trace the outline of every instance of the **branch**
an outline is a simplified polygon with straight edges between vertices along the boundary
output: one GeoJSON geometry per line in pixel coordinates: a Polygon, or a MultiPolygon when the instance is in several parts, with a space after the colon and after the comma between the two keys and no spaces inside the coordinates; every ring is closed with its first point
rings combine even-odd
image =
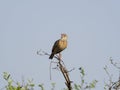
{"type": "Polygon", "coordinates": [[[108,89],[109,90],[113,90],[111,89],[118,90],[120,89],[120,69],[119,65],[120,63],[118,63],[114,62],[112,58],[110,58],[110,62],[113,66],[119,70],[119,79],[117,81],[113,81],[112,78],[113,75],[109,73],[107,65],[106,67],[105,65],[104,69],[107,75],[109,80],[109,84],[106,83],[106,85],[108,89]]]}
{"type": "MultiPolygon", "coordinates": [[[[60,61],[60,58],[54,55],[54,58],[58,60],[57,64],[60,70],[63,75],[66,82],[65,83],[68,89],[68,90],[72,90],[72,86],[71,85],[72,81],[70,80],[68,72],[69,72],[66,68],[64,63],[61,59],[60,61]]],[[[49,54],[44,51],[41,50],[37,51],[37,54],[42,56],[43,55],[51,56],[49,55],[51,54],[49,54]]],[[[71,71],[74,70],[73,68],[71,71]]]]}

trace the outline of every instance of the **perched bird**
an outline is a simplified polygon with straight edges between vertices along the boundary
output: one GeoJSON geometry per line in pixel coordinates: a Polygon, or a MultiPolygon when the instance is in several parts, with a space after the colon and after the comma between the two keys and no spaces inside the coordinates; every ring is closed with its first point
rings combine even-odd
{"type": "MultiPolygon", "coordinates": [[[[54,55],[59,53],[60,55],[60,52],[64,50],[67,46],[67,35],[65,34],[61,34],[61,39],[58,40],[54,43],[51,54],[49,58],[49,59],[53,59],[54,55]]],[[[60,56],[59,59],[61,59],[60,56]]]]}

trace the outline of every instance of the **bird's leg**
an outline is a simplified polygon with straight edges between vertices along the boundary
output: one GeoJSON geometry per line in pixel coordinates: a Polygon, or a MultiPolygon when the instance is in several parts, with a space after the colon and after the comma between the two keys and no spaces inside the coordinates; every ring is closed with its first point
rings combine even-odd
{"type": "Polygon", "coordinates": [[[59,53],[59,60],[62,60],[62,55],[63,54],[59,53]]]}
{"type": "Polygon", "coordinates": [[[62,60],[62,55],[63,54],[59,53],[55,56],[57,56],[58,60],[62,60]]]}

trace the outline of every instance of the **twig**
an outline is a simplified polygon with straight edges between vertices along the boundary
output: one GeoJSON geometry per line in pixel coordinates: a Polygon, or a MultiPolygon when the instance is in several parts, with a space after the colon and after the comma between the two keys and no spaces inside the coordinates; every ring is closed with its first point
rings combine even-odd
{"type": "Polygon", "coordinates": [[[112,58],[110,58],[110,62],[113,66],[119,70],[119,76],[118,80],[113,82],[112,79],[112,74],[109,73],[107,69],[108,69],[106,65],[104,69],[107,75],[109,80],[109,84],[106,83],[106,85],[108,88],[108,90],[114,90],[112,89],[116,90],[120,90],[120,68],[118,64],[120,64],[115,62],[114,62],[112,58]]]}
{"type": "MultiPolygon", "coordinates": [[[[71,85],[72,81],[70,80],[68,72],[72,71],[73,69],[74,71],[74,67],[72,70],[68,71],[65,66],[64,62],[62,60],[61,61],[59,57],[55,56],[53,57],[56,58],[58,61],[58,66],[66,81],[65,83],[68,89],[68,90],[72,90],[72,86],[71,85]]],[[[41,55],[46,55],[50,56],[51,55],[47,53],[44,51],[40,50],[36,52],[38,53],[36,54],[41,55]]],[[[51,65],[52,61],[50,64],[50,68],[51,70],[51,65]]],[[[51,75],[51,71],[50,69],[50,73],[51,75]]],[[[51,80],[51,76],[50,74],[50,78],[51,80]]]]}
{"type": "Polygon", "coordinates": [[[113,66],[120,70],[120,66],[119,68],[120,64],[119,66],[120,63],[118,63],[114,62],[112,58],[110,58],[110,61],[113,66]]]}
{"type": "MultiPolygon", "coordinates": [[[[41,48],[38,52],[37,50],[37,55],[43,56],[44,55],[50,56],[50,54],[46,53],[48,52],[42,51],[42,50],[41,48]]],[[[59,57],[58,57],[54,55],[54,59],[55,57],[58,61],[59,59],[59,57]]]]}

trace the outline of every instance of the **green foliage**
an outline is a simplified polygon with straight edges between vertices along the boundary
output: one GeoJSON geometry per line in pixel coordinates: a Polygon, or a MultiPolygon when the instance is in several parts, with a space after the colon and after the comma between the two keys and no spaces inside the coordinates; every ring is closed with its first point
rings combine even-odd
{"type": "MultiPolygon", "coordinates": [[[[12,79],[10,74],[6,72],[3,72],[3,77],[7,82],[8,84],[5,86],[6,90],[34,90],[34,86],[35,86],[33,82],[33,80],[27,80],[29,81],[25,84],[24,85],[19,83],[20,82],[16,82],[12,79]]],[[[21,82],[24,83],[24,82],[25,81],[21,82]]]]}
{"type": "Polygon", "coordinates": [[[76,84],[74,84],[74,89],[76,90],[80,90],[81,88],[81,86],[76,84]]]}
{"type": "Polygon", "coordinates": [[[41,84],[37,85],[42,89],[40,90],[45,90],[43,86],[43,84],[41,84]]]}
{"type": "Polygon", "coordinates": [[[51,83],[52,87],[51,90],[55,90],[55,84],[57,83],[51,83]]]}
{"type": "Polygon", "coordinates": [[[96,84],[98,81],[97,80],[93,80],[90,84],[89,82],[89,88],[95,88],[96,84]]]}
{"type": "MultiPolygon", "coordinates": [[[[4,72],[3,75],[3,77],[7,83],[7,85],[5,87],[6,90],[34,90],[35,84],[33,83],[33,79],[29,80],[27,80],[26,84],[24,80],[23,79],[22,84],[20,82],[16,82],[12,79],[10,74],[6,72],[4,72]]],[[[83,68],[79,68],[80,72],[80,84],[74,84],[73,86],[73,90],[85,90],[95,88],[97,81],[98,80],[94,80],[90,83],[88,85],[85,81],[85,79],[84,79],[86,74],[85,73],[85,72],[83,68]]],[[[46,90],[44,88],[44,84],[39,84],[38,87],[40,87],[40,90],[46,90]]],[[[55,90],[55,87],[56,83],[51,83],[51,87],[52,85],[51,90],[55,90]]],[[[67,88],[63,88],[65,89],[61,89],[64,90],[69,90],[67,88]]]]}
{"type": "MultiPolygon", "coordinates": [[[[1,89],[0,87],[0,90],[34,90],[35,86],[34,82],[33,84],[33,79],[29,80],[28,79],[26,83],[23,79],[22,82],[23,83],[17,82],[15,82],[12,78],[10,74],[6,72],[3,72],[3,76],[4,80],[8,83],[7,84],[4,88],[1,89]]],[[[95,88],[98,81],[96,80],[94,80],[89,83],[88,82],[85,78],[86,76],[85,70],[81,67],[79,68],[80,74],[80,81],[79,79],[80,83],[78,84],[74,83],[72,86],[72,90],[91,90],[95,88]]],[[[109,68],[107,64],[104,68],[105,71],[107,75],[108,80],[107,81],[106,83],[105,81],[104,90],[119,90],[120,88],[120,79],[118,80],[114,80],[113,82],[112,78],[114,77],[111,77],[115,74],[111,74],[109,70],[110,66],[109,68]]],[[[114,62],[113,59],[110,59],[111,64],[110,62],[110,64],[118,70],[119,73],[120,70],[120,62],[114,62]]],[[[51,89],[49,90],[55,90],[55,87],[56,83],[51,83],[51,89]]],[[[37,86],[41,89],[39,90],[45,90],[44,88],[44,84],[40,84],[37,86]]],[[[62,89],[60,90],[69,90],[66,88],[62,89]]],[[[119,77],[117,78],[120,78],[120,74],[119,77]]]]}
{"type": "Polygon", "coordinates": [[[80,72],[80,84],[74,84],[74,85],[73,89],[76,90],[90,90],[94,88],[95,88],[96,85],[98,81],[97,80],[93,80],[93,81],[89,83],[85,81],[85,77],[86,75],[84,69],[81,67],[79,68],[80,72]]]}

